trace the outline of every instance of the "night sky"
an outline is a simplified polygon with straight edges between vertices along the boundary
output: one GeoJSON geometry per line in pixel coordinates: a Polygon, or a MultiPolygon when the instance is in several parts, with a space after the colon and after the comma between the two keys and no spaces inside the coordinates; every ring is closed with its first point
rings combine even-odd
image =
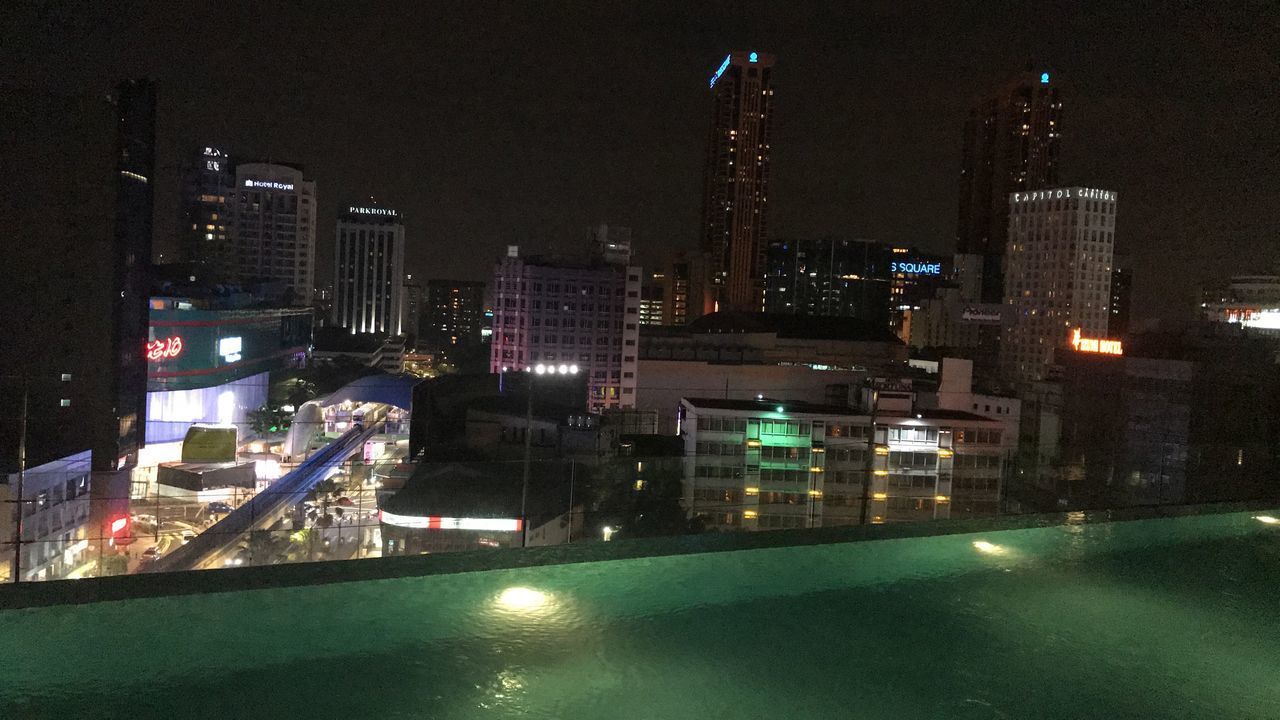
{"type": "Polygon", "coordinates": [[[407,270],[426,275],[482,279],[506,244],[568,252],[582,247],[588,224],[603,221],[633,226],[640,259],[649,263],[660,249],[697,246],[703,154],[709,125],[708,77],[730,48],[777,54],[770,233],[775,238],[828,234],[879,239],[953,252],[962,121],[972,100],[1014,70],[1050,70],[1065,98],[1062,182],[1119,191],[1117,250],[1133,258],[1138,318],[1185,316],[1201,281],[1234,272],[1270,272],[1280,257],[1280,99],[1280,6],[1273,3],[1027,3],[968,3],[924,9],[898,1],[848,3],[626,3],[594,2],[490,3],[264,3],[111,3],[7,4],[1,20],[0,81],[61,91],[101,90],[123,77],[152,76],[160,92],[156,197],[157,250],[169,252],[177,218],[177,164],[192,146],[221,143],[239,154],[300,162],[319,186],[321,282],[330,278],[335,210],[371,196],[407,214],[407,270]]]}

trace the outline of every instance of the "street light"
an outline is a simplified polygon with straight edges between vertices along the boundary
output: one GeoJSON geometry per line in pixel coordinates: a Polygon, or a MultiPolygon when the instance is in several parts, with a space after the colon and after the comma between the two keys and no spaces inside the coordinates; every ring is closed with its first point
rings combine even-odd
{"type": "MultiPolygon", "coordinates": [[[[527,507],[527,499],[531,465],[532,420],[533,398],[533,377],[547,374],[554,375],[576,375],[579,371],[579,366],[562,364],[558,366],[539,364],[533,367],[534,372],[529,374],[529,382],[526,388],[527,403],[526,408],[525,443],[523,463],[521,507],[520,515],[521,521],[521,547],[527,547],[527,532],[528,528],[527,507]]],[[[526,365],[525,371],[530,370],[526,365]]]]}

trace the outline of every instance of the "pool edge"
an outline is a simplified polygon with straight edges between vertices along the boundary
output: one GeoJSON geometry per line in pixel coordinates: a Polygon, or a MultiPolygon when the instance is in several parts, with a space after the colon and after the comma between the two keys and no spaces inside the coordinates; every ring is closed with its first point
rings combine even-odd
{"type": "Polygon", "coordinates": [[[660,537],[507,550],[486,550],[439,554],[174,572],[0,585],[0,612],[27,608],[115,601],[142,598],[231,592],[545,566],[680,555],[898,539],[1046,527],[1221,514],[1274,509],[1278,501],[1257,501],[1193,505],[1149,506],[1113,510],[1007,516],[979,519],[921,521],[910,523],[660,537]]]}

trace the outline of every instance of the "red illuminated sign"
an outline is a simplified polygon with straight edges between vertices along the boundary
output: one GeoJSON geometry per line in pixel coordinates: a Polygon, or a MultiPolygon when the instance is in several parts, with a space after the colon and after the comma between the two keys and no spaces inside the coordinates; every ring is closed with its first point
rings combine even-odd
{"type": "Polygon", "coordinates": [[[1077,352],[1083,352],[1116,355],[1123,355],[1122,341],[1083,337],[1080,329],[1076,327],[1071,336],[1070,344],[1077,352]]]}
{"type": "Polygon", "coordinates": [[[154,340],[147,343],[145,353],[148,360],[152,361],[156,361],[173,358],[179,356],[183,349],[183,343],[181,337],[174,336],[167,338],[154,340]]]}

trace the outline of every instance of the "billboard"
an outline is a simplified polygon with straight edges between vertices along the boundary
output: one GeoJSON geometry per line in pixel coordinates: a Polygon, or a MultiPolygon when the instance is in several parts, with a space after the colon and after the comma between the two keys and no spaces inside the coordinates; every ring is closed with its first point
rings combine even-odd
{"type": "Polygon", "coordinates": [[[298,356],[307,352],[311,343],[312,313],[310,309],[210,310],[167,308],[150,310],[149,334],[145,347],[138,349],[147,359],[148,391],[186,390],[219,386],[254,374],[286,367],[298,356]]]}
{"type": "Polygon", "coordinates": [[[200,462],[234,462],[236,455],[237,431],[234,426],[225,427],[196,425],[188,428],[183,442],[181,459],[183,463],[200,462]]]}

